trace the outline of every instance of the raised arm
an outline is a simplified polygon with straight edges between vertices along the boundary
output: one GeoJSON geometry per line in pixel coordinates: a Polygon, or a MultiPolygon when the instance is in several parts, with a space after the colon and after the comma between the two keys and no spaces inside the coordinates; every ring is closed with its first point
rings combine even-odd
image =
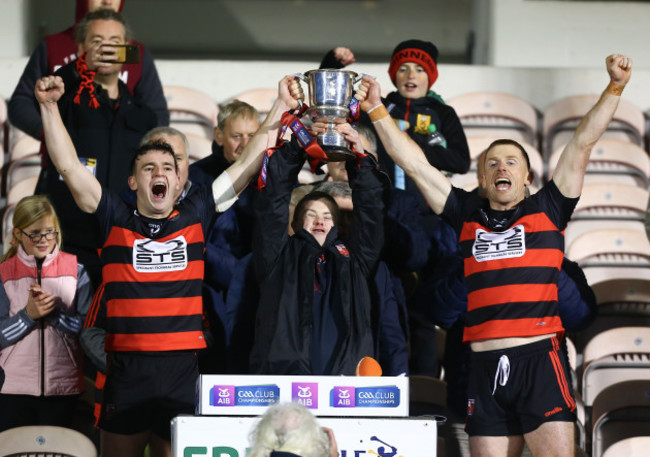
{"type": "Polygon", "coordinates": [[[304,98],[300,84],[295,76],[287,76],[279,82],[278,95],[268,115],[254,136],[246,146],[241,155],[226,171],[231,179],[234,190],[238,194],[243,191],[253,177],[259,172],[262,162],[263,154],[266,149],[275,145],[278,132],[281,126],[280,121],[282,114],[298,105],[298,100],[304,98]]]}
{"type": "Polygon", "coordinates": [[[572,138],[564,149],[554,172],[553,179],[559,190],[565,197],[574,198],[580,196],[584,177],[592,148],[602,135],[613,117],[617,108],[623,88],[627,83],[631,75],[632,63],[631,59],[622,55],[614,54],[607,57],[606,62],[607,71],[610,77],[610,82],[598,101],[582,119],[577,128],[572,138]]]}
{"type": "Polygon", "coordinates": [[[78,159],[74,145],[61,118],[57,103],[64,92],[64,82],[59,76],[47,76],[38,80],[35,87],[35,96],[39,104],[43,126],[45,140],[49,156],[56,168],[63,178],[71,192],[75,201],[81,210],[88,213],[95,213],[101,197],[101,186],[93,175],[78,159]]]}
{"type": "Polygon", "coordinates": [[[356,94],[356,98],[361,102],[361,108],[368,113],[374,125],[376,131],[385,149],[395,163],[403,169],[414,181],[435,213],[440,214],[443,210],[448,197],[451,191],[451,183],[443,174],[429,163],[420,147],[406,134],[399,129],[381,102],[381,89],[378,82],[369,77],[364,77],[363,81],[356,94]]]}

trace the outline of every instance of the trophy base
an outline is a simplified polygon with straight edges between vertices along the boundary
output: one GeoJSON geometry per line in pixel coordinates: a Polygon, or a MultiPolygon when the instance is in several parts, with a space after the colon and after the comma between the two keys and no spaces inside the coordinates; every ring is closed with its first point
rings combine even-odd
{"type": "Polygon", "coordinates": [[[322,148],[328,158],[328,162],[332,162],[345,161],[349,160],[356,159],[356,155],[352,151],[345,147],[339,146],[330,146],[322,145],[322,148]]]}

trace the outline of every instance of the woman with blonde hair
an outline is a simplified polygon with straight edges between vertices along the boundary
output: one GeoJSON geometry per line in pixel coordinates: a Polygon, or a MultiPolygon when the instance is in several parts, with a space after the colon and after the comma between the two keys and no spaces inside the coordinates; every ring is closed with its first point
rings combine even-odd
{"type": "Polygon", "coordinates": [[[74,413],[76,400],[83,389],[82,352],[78,343],[78,335],[83,323],[83,315],[87,312],[92,296],[92,290],[87,273],[75,256],[60,251],[61,237],[59,222],[53,207],[45,196],[35,195],[21,199],[14,210],[11,246],[0,262],[0,368],[5,372],[5,380],[0,389],[0,431],[23,425],[49,425],[68,426],[74,413]]]}
{"type": "Polygon", "coordinates": [[[320,426],[310,411],[305,407],[297,403],[282,403],[269,408],[259,421],[250,435],[251,447],[247,457],[331,457],[339,454],[332,430],[320,426]]]}

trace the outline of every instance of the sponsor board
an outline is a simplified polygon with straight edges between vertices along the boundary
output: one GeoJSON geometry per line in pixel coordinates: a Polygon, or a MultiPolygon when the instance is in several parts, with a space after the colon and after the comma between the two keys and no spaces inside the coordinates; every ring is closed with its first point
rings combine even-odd
{"type": "MultiPolygon", "coordinates": [[[[414,457],[418,456],[436,457],[437,431],[436,422],[430,418],[400,418],[396,419],[378,418],[342,418],[322,417],[317,420],[322,426],[331,428],[334,432],[337,442],[340,457],[414,457]]],[[[258,421],[257,417],[210,417],[180,416],[172,420],[172,448],[174,457],[245,457],[249,443],[249,433],[258,421]]]]}
{"type": "Polygon", "coordinates": [[[196,413],[202,415],[223,415],[256,416],[264,413],[267,407],[277,403],[293,401],[306,406],[317,416],[349,416],[408,417],[408,377],[353,377],[331,376],[251,376],[223,375],[200,375],[197,385],[197,396],[196,413]]]}

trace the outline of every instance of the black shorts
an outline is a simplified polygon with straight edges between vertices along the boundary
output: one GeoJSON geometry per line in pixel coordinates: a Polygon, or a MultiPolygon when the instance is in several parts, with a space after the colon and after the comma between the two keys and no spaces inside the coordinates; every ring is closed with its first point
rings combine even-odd
{"type": "Polygon", "coordinates": [[[533,431],[545,422],[558,421],[575,422],[575,402],[568,376],[567,363],[563,352],[559,350],[559,343],[556,337],[509,349],[472,353],[468,395],[466,432],[471,436],[503,436],[522,435],[533,431]]]}
{"type": "Polygon", "coordinates": [[[170,421],[179,414],[194,414],[196,381],[198,377],[197,358],[195,351],[174,351],[156,353],[118,352],[110,353],[106,380],[103,395],[99,423],[100,428],[111,433],[124,434],[133,434],[149,430],[167,440],[171,439],[170,421]]]}

